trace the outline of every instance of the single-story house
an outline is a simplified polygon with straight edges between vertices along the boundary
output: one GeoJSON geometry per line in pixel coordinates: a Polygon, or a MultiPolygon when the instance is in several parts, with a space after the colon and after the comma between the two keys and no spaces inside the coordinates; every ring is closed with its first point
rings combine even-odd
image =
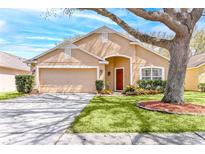
{"type": "Polygon", "coordinates": [[[135,83],[141,79],[159,79],[166,80],[167,78],[169,63],[169,59],[160,55],[146,47],[141,43],[135,39],[127,35],[118,32],[110,28],[104,26],[72,41],[66,41],[47,51],[27,61],[27,62],[31,64],[31,69],[36,79],[36,88],[41,92],[95,92],[95,80],[103,80],[107,87],[115,91],[120,91],[127,85],[137,84],[135,83]]]}
{"type": "Polygon", "coordinates": [[[36,75],[36,88],[41,92],[95,92],[95,80],[102,80],[105,82],[106,86],[115,91],[120,91],[127,85],[136,83],[140,79],[166,79],[168,71],[169,61],[168,59],[146,48],[134,39],[128,36],[118,32],[105,26],[100,28],[72,41],[66,41],[47,51],[27,61],[32,66],[31,71],[36,75]]]}
{"type": "Polygon", "coordinates": [[[205,83],[205,51],[204,53],[198,54],[191,57],[188,64],[188,68],[186,73],[185,84],[185,89],[188,90],[196,90],[197,92],[199,83],[205,83]]]}
{"type": "Polygon", "coordinates": [[[30,68],[25,62],[24,64],[25,59],[15,56],[14,55],[3,52],[0,52],[0,92],[3,92],[16,91],[15,79],[15,75],[27,74],[30,72],[30,68]]]}

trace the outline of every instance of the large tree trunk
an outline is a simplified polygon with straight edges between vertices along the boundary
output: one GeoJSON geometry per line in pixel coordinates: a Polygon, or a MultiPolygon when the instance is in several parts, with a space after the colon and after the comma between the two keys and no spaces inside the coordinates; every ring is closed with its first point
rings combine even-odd
{"type": "Polygon", "coordinates": [[[162,100],[162,102],[169,103],[175,103],[180,104],[184,102],[184,97],[183,99],[184,93],[184,82],[186,73],[187,65],[189,58],[189,50],[190,36],[186,36],[185,38],[178,38],[174,39],[170,46],[170,59],[169,70],[166,88],[165,91],[164,96],[162,100]]]}

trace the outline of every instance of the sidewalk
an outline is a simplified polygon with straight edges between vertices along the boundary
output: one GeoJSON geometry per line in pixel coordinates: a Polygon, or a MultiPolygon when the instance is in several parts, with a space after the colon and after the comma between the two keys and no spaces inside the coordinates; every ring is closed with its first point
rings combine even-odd
{"type": "Polygon", "coordinates": [[[133,133],[104,133],[98,134],[94,133],[70,134],[65,134],[55,143],[58,145],[87,145],[168,145],[172,144],[177,145],[197,145],[201,144],[204,145],[205,143],[205,133],[203,132],[196,132],[194,133],[151,133],[147,134],[133,133]]]}

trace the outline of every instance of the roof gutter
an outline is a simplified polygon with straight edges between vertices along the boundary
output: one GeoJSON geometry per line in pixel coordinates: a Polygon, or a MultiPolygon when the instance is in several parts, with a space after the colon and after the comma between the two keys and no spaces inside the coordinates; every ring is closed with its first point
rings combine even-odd
{"type": "Polygon", "coordinates": [[[198,66],[186,68],[189,69],[195,69],[200,67],[204,65],[205,65],[205,63],[203,63],[199,65],[198,66]]]}
{"type": "Polygon", "coordinates": [[[33,60],[31,59],[29,60],[23,61],[23,62],[28,64],[37,63],[37,60],[33,60]]]}

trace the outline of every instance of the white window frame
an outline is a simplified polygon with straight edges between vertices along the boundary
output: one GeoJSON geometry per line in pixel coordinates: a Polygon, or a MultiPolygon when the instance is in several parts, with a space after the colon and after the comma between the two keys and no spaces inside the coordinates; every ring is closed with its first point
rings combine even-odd
{"type": "Polygon", "coordinates": [[[69,47],[65,47],[64,52],[65,58],[71,58],[71,48],[69,47]]]}
{"type": "Polygon", "coordinates": [[[140,67],[140,74],[139,72],[140,76],[140,80],[142,80],[143,75],[142,77],[142,69],[150,68],[151,70],[151,80],[152,80],[154,79],[152,78],[157,76],[153,76],[152,73],[152,69],[155,68],[163,70],[162,71],[162,80],[166,79],[165,78],[164,69],[164,67],[160,67],[151,65],[152,66],[140,67]]]}
{"type": "Polygon", "coordinates": [[[104,43],[108,41],[108,32],[102,32],[101,34],[102,42],[104,43]]]}

